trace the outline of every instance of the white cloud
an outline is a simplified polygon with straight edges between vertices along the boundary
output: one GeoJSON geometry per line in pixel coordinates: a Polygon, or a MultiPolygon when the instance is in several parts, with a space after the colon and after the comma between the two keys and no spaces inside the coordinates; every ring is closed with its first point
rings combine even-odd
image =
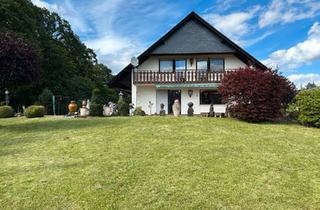
{"type": "Polygon", "coordinates": [[[217,11],[224,12],[231,9],[232,8],[237,7],[245,3],[248,0],[216,0],[214,6],[206,8],[203,12],[205,13],[209,12],[213,10],[217,11]]]}
{"type": "Polygon", "coordinates": [[[41,8],[45,8],[52,12],[58,13],[63,18],[67,20],[71,25],[74,30],[81,33],[89,32],[92,30],[86,22],[86,21],[83,16],[75,7],[72,3],[72,2],[68,0],[64,0],[63,3],[59,4],[55,3],[49,3],[43,0],[32,0],[32,3],[37,6],[41,8]]]}
{"type": "Polygon", "coordinates": [[[48,0],[31,0],[35,5],[46,8],[50,11],[58,13],[62,17],[70,22],[73,30],[77,33],[87,46],[93,49],[97,54],[99,61],[107,65],[116,73],[124,67],[130,62],[130,58],[137,55],[142,52],[145,47],[145,43],[151,42],[145,38],[155,35],[159,27],[154,22],[162,23],[170,17],[180,17],[181,11],[177,10],[177,4],[173,2],[169,4],[159,1],[152,1],[148,2],[136,0],[129,1],[123,0],[85,0],[81,1],[77,0],[60,0],[50,4],[48,0]]]}
{"type": "Polygon", "coordinates": [[[232,39],[236,41],[239,41],[239,37],[240,37],[247,34],[252,28],[250,24],[249,23],[250,20],[255,17],[256,13],[258,12],[260,8],[259,6],[255,6],[250,10],[246,12],[237,12],[226,15],[221,15],[215,14],[213,13],[204,15],[204,18],[214,26],[225,34],[232,39]]]}
{"type": "Polygon", "coordinates": [[[259,36],[255,38],[244,40],[243,40],[241,44],[240,42],[240,45],[245,46],[250,46],[255,44],[263,40],[274,33],[274,31],[268,31],[266,32],[260,36],[259,36]]]}
{"type": "Polygon", "coordinates": [[[96,39],[89,40],[84,43],[90,48],[94,49],[98,56],[99,61],[107,64],[112,69],[119,70],[119,67],[125,67],[129,62],[131,57],[139,54],[142,50],[141,45],[136,44],[140,42],[136,42],[128,38],[123,37],[114,35],[105,35],[96,39]]]}
{"type": "Polygon", "coordinates": [[[57,4],[51,4],[46,2],[42,0],[32,0],[32,3],[37,6],[41,8],[45,8],[49,10],[50,11],[57,12],[59,9],[57,4]]]}
{"type": "Polygon", "coordinates": [[[320,26],[319,22],[315,22],[308,32],[308,38],[304,41],[299,43],[292,47],[288,49],[281,49],[274,52],[265,60],[262,62],[267,65],[274,68],[278,67],[282,70],[287,70],[296,68],[306,64],[310,64],[313,61],[320,59],[320,26]]]}
{"type": "Polygon", "coordinates": [[[273,0],[264,12],[260,15],[259,20],[259,25],[261,28],[279,23],[290,23],[295,21],[314,17],[320,14],[320,4],[318,0],[273,0]]]}
{"type": "Polygon", "coordinates": [[[288,79],[293,82],[296,86],[297,88],[304,87],[306,84],[315,82],[313,83],[320,85],[320,74],[311,73],[307,74],[293,74],[288,76],[288,79]]]}
{"type": "Polygon", "coordinates": [[[203,16],[207,21],[219,30],[232,40],[242,46],[247,47],[259,42],[274,33],[274,31],[268,31],[254,38],[244,38],[251,34],[255,33],[257,28],[256,24],[252,23],[254,19],[258,16],[261,8],[258,4],[247,11],[240,12],[236,12],[225,15],[221,15],[213,13],[208,13],[203,16]]]}

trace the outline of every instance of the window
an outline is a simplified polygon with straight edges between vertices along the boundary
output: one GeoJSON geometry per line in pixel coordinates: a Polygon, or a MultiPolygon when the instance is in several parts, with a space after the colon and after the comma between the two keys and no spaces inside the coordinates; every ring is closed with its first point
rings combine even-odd
{"type": "Polygon", "coordinates": [[[182,71],[186,70],[186,60],[185,59],[181,59],[179,60],[175,60],[175,70],[178,71],[182,71]]]}
{"type": "Polygon", "coordinates": [[[202,71],[207,71],[208,67],[208,61],[206,60],[197,60],[196,62],[196,66],[197,70],[202,71]]]}
{"type": "Polygon", "coordinates": [[[210,59],[210,71],[214,71],[216,72],[223,71],[224,69],[224,59],[210,59]]]}
{"type": "Polygon", "coordinates": [[[173,60],[160,60],[160,65],[159,63],[160,71],[163,72],[172,72],[173,70],[173,60]]]}
{"type": "Polygon", "coordinates": [[[221,96],[218,92],[217,90],[200,90],[200,104],[222,104],[221,97],[221,96]]]}

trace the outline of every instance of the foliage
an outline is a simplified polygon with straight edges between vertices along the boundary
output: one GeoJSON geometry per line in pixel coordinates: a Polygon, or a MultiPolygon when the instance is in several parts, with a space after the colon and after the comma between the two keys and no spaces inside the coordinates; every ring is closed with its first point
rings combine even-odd
{"type": "Polygon", "coordinates": [[[198,117],[189,118],[155,117],[122,118],[116,117],[99,118],[91,117],[84,120],[72,120],[64,118],[50,117],[34,119],[30,121],[24,118],[0,119],[0,167],[1,171],[0,182],[1,187],[0,196],[1,209],[211,209],[318,209],[320,193],[319,186],[319,155],[320,151],[319,144],[320,129],[312,129],[291,123],[267,123],[255,125],[228,118],[219,119],[198,117]]]}
{"type": "Polygon", "coordinates": [[[90,106],[90,112],[89,110],[90,116],[103,116],[103,105],[101,104],[91,103],[90,106]]]}
{"type": "Polygon", "coordinates": [[[119,98],[117,106],[118,108],[118,112],[120,116],[128,116],[129,112],[129,104],[125,99],[121,98],[119,98]]]}
{"type": "MultiPolygon", "coordinates": [[[[95,53],[81,42],[78,36],[73,32],[69,23],[54,12],[49,12],[47,9],[34,6],[30,0],[1,0],[0,7],[0,30],[5,34],[14,32],[24,39],[31,46],[35,46],[35,49],[39,49],[39,56],[32,60],[34,52],[29,55],[31,63],[39,61],[40,67],[40,76],[35,88],[28,87],[20,85],[16,85],[10,89],[11,95],[11,100],[14,105],[28,105],[34,103],[42,90],[46,88],[50,89],[55,95],[67,96],[76,100],[78,100],[90,98],[92,89],[96,87],[106,94],[106,97],[113,98],[116,92],[107,87],[106,82],[112,78],[111,70],[102,64],[98,64],[95,53]]],[[[25,81],[30,77],[24,77],[25,81]]],[[[0,90],[4,88],[0,84],[0,90]]]]}
{"type": "Polygon", "coordinates": [[[93,89],[92,93],[91,102],[97,104],[106,104],[108,103],[104,94],[100,89],[96,88],[94,89],[93,89]]]}
{"type": "Polygon", "coordinates": [[[93,116],[103,116],[103,104],[106,104],[106,99],[103,93],[100,89],[96,88],[94,90],[93,88],[92,94],[90,108],[90,115],[93,116]]]}
{"type": "Polygon", "coordinates": [[[10,89],[14,86],[21,85],[34,85],[38,82],[40,74],[39,52],[33,44],[25,39],[12,32],[0,32],[0,76],[0,87],[5,87],[10,89]]]}
{"type": "Polygon", "coordinates": [[[317,86],[314,82],[312,83],[309,82],[306,86],[305,90],[306,89],[312,89],[317,88],[317,86]]]}
{"type": "Polygon", "coordinates": [[[287,110],[287,111],[301,123],[308,126],[320,127],[320,89],[310,89],[308,90],[303,90],[298,93],[291,104],[289,106],[287,110]]]}
{"type": "Polygon", "coordinates": [[[218,91],[222,94],[223,101],[227,103],[228,107],[228,111],[232,117],[235,117],[250,122],[258,122],[277,119],[283,115],[283,110],[292,99],[296,93],[295,86],[283,76],[278,75],[276,71],[269,70],[265,71],[257,69],[245,68],[227,74],[223,79],[218,91]]]}
{"type": "Polygon", "coordinates": [[[45,88],[39,96],[38,99],[39,103],[44,106],[46,110],[45,110],[48,115],[48,112],[51,113],[50,110],[51,112],[52,103],[52,99],[53,93],[47,88],[45,88]]]}
{"type": "Polygon", "coordinates": [[[28,107],[24,110],[24,113],[25,117],[30,118],[32,118],[43,117],[45,113],[45,109],[44,106],[38,105],[32,105],[28,107]]]}
{"type": "Polygon", "coordinates": [[[142,107],[139,106],[137,107],[136,108],[133,112],[133,115],[136,116],[145,116],[146,115],[145,111],[142,110],[142,107]]]}
{"type": "Polygon", "coordinates": [[[13,117],[14,115],[14,109],[10,106],[0,106],[0,118],[6,118],[13,117]]]}

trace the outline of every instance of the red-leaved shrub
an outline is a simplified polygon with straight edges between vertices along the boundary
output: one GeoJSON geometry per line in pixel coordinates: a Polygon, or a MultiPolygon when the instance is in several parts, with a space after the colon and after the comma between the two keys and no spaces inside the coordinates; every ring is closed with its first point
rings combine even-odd
{"type": "Polygon", "coordinates": [[[268,70],[253,69],[249,68],[242,68],[232,72],[227,73],[223,79],[220,88],[219,86],[219,91],[222,96],[223,101],[227,104],[228,108],[227,109],[229,114],[233,117],[250,122],[259,122],[276,119],[282,116],[284,109],[291,100],[292,100],[296,93],[295,86],[283,76],[279,75],[276,71],[268,70]]]}

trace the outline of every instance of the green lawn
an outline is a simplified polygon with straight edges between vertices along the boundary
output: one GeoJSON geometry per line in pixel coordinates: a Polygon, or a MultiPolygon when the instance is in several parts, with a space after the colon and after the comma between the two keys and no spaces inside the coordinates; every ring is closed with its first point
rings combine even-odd
{"type": "Polygon", "coordinates": [[[47,117],[42,119],[34,119],[16,118],[0,120],[0,209],[187,209],[207,209],[211,208],[234,209],[297,209],[320,208],[320,130],[292,124],[250,124],[231,119],[219,119],[195,117],[191,118],[185,117],[129,117],[69,119],[47,117]]]}

